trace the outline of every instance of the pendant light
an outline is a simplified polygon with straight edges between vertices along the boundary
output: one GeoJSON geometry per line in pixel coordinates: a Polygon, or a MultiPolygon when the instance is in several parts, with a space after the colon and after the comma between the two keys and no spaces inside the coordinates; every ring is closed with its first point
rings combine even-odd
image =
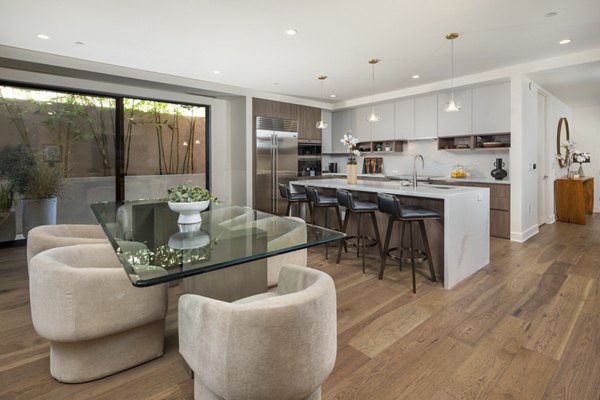
{"type": "MultiPolygon", "coordinates": [[[[326,129],[328,126],[328,124],[324,122],[323,117],[323,111],[321,111],[321,120],[316,123],[316,128],[319,129],[326,129]]],[[[322,75],[324,76],[319,76],[318,78],[321,82],[321,101],[323,101],[323,88],[324,80],[327,79],[327,76],[322,75]]]]}
{"type": "Polygon", "coordinates": [[[370,62],[368,63],[372,65],[372,109],[370,114],[368,115],[367,120],[369,122],[377,122],[380,120],[380,116],[376,113],[375,112],[374,104],[375,86],[375,65],[381,60],[377,59],[372,59],[368,61],[370,62]]]}
{"type": "Polygon", "coordinates": [[[446,103],[442,109],[445,112],[455,112],[460,111],[461,107],[459,102],[455,101],[454,96],[453,90],[454,68],[454,55],[453,44],[455,39],[459,37],[459,33],[453,32],[446,35],[446,39],[450,40],[451,44],[451,95],[450,100],[446,103]]]}

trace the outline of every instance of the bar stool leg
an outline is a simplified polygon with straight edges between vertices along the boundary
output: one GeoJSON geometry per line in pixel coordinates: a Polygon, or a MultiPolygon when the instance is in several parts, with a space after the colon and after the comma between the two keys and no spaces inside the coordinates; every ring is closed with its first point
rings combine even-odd
{"type": "Polygon", "coordinates": [[[402,225],[401,235],[400,244],[399,251],[400,249],[399,266],[399,270],[402,271],[402,266],[404,254],[404,242],[403,244],[406,227],[409,223],[404,221],[401,221],[402,225]]]}
{"type": "Polygon", "coordinates": [[[374,212],[370,212],[371,217],[375,234],[375,238],[376,238],[379,252],[381,255],[382,250],[382,246],[377,222],[376,217],[374,212]]]}
{"type": "MultiPolygon", "coordinates": [[[[341,259],[342,247],[346,247],[345,239],[341,239],[339,244],[338,247],[338,254],[336,263],[339,264],[341,259]]],[[[350,213],[346,209],[342,231],[344,233],[346,233],[349,220],[350,213]]]]}
{"type": "MultiPolygon", "coordinates": [[[[359,216],[358,227],[358,240],[357,251],[357,255],[358,257],[358,252],[361,247],[360,244],[361,235],[362,213],[359,213],[358,216],[359,216]]],[[[363,238],[362,244],[363,242],[362,255],[362,266],[363,274],[365,274],[366,273],[365,260],[366,247],[365,246],[365,241],[363,238]]]]}
{"type": "MultiPolygon", "coordinates": [[[[325,210],[325,228],[328,228],[328,216],[329,212],[328,211],[328,207],[326,207],[325,210]]],[[[325,259],[328,260],[328,247],[330,247],[326,244],[325,246],[326,250],[326,255],[325,259]]]]}
{"type": "Polygon", "coordinates": [[[290,212],[292,204],[292,203],[289,199],[288,202],[286,210],[285,216],[290,216],[290,212]]]}
{"type": "Polygon", "coordinates": [[[412,222],[410,222],[410,227],[409,225],[410,233],[410,245],[411,259],[412,271],[412,275],[413,293],[416,294],[416,276],[415,267],[414,252],[413,239],[413,235],[412,222]]]}
{"type": "MultiPolygon", "coordinates": [[[[336,205],[335,208],[338,225],[341,232],[342,228],[343,230],[342,223],[341,213],[338,205],[336,205]]],[[[344,239],[343,244],[344,250],[347,254],[348,251],[346,242],[344,239]]]]}
{"type": "Polygon", "coordinates": [[[419,223],[421,234],[425,249],[426,255],[430,270],[431,278],[432,282],[437,282],[437,281],[434,268],[429,244],[428,239],[425,228],[424,220],[420,220],[419,223]]]}
{"type": "Polygon", "coordinates": [[[388,222],[388,226],[387,226],[385,242],[383,251],[381,253],[381,257],[380,255],[381,261],[380,270],[378,280],[382,280],[384,274],[385,264],[387,256],[387,253],[389,249],[389,244],[392,233],[393,223],[394,223],[394,219],[393,217],[389,217],[388,222]]]}

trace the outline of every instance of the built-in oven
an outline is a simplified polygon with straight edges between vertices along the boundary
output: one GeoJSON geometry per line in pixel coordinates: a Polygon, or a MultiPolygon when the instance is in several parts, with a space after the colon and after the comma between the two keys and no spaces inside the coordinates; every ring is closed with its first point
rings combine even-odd
{"type": "Polygon", "coordinates": [[[298,176],[321,176],[321,156],[303,156],[305,157],[298,156],[298,176]]]}
{"type": "Polygon", "coordinates": [[[321,140],[315,139],[298,139],[298,157],[307,156],[321,156],[322,144],[321,140]]]}

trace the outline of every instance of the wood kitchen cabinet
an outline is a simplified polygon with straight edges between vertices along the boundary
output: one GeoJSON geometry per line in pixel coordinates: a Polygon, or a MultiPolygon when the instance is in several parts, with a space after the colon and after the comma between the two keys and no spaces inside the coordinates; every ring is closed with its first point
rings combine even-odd
{"type": "Polygon", "coordinates": [[[321,120],[321,109],[319,108],[304,106],[298,106],[298,137],[301,141],[302,139],[317,140],[321,140],[321,130],[316,127],[316,123],[321,120]]]}
{"type": "Polygon", "coordinates": [[[253,98],[253,116],[259,116],[281,118],[285,119],[298,120],[298,105],[294,104],[280,102],[257,98],[253,98]]]}
{"type": "Polygon", "coordinates": [[[459,186],[486,187],[490,189],[490,235],[496,237],[510,239],[510,184],[483,183],[475,182],[461,182],[440,180],[431,182],[436,184],[459,186]]]}
{"type": "Polygon", "coordinates": [[[571,179],[563,178],[555,180],[554,184],[555,196],[555,212],[557,221],[581,224],[586,224],[586,220],[585,213],[590,214],[593,212],[594,180],[590,177],[574,178],[571,179]]]}

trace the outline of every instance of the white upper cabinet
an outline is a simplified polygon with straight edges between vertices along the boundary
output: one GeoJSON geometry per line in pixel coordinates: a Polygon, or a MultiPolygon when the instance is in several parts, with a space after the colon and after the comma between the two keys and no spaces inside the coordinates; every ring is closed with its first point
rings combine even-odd
{"type": "Polygon", "coordinates": [[[510,96],[510,83],[506,82],[475,88],[473,90],[473,133],[478,134],[493,133],[510,132],[511,115],[510,96]]]}
{"type": "Polygon", "coordinates": [[[395,102],[395,130],[394,139],[399,140],[415,139],[415,100],[413,99],[406,100],[395,102]]]}
{"type": "Polygon", "coordinates": [[[389,103],[379,104],[375,106],[375,112],[379,114],[380,120],[377,122],[367,123],[372,125],[372,135],[371,140],[376,141],[394,140],[395,111],[393,102],[389,103]]]}
{"type": "Polygon", "coordinates": [[[346,149],[340,140],[342,139],[344,134],[348,133],[348,131],[352,131],[352,135],[356,136],[355,132],[354,123],[354,110],[350,109],[349,110],[337,111],[332,114],[332,137],[331,141],[332,153],[345,153],[346,149]]]}
{"type": "Polygon", "coordinates": [[[332,153],[332,112],[327,110],[322,110],[322,118],[324,122],[329,126],[322,130],[322,153],[332,153]]]}
{"type": "Polygon", "coordinates": [[[461,109],[457,112],[446,112],[441,110],[449,100],[451,95],[451,91],[443,92],[438,95],[438,137],[459,136],[470,135],[473,133],[472,122],[472,89],[462,89],[458,90],[454,89],[454,100],[462,105],[461,109]]]}
{"type": "Polygon", "coordinates": [[[414,133],[415,131],[415,138],[433,138],[437,137],[438,127],[437,96],[438,95],[434,94],[433,95],[423,96],[415,98],[415,105],[414,103],[415,110],[414,114],[415,122],[414,133]]]}
{"type": "Polygon", "coordinates": [[[364,106],[356,109],[354,116],[354,129],[352,135],[358,138],[360,142],[368,142],[372,140],[372,132],[373,128],[376,123],[368,122],[367,118],[371,112],[372,108],[369,104],[369,106],[364,106]]]}

